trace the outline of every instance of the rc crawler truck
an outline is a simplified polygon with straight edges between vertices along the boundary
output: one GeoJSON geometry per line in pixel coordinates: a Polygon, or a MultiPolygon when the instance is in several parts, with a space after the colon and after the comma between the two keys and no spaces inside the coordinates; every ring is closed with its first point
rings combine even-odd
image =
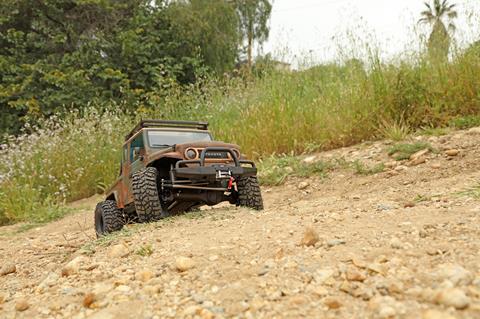
{"type": "Polygon", "coordinates": [[[254,162],[246,159],[237,145],[214,141],[206,123],[201,122],[152,120],[143,120],[126,137],[123,147],[120,174],[114,184],[106,193],[106,200],[97,204],[95,211],[95,229],[98,237],[121,229],[128,222],[149,222],[180,213],[193,210],[204,205],[212,206],[225,201],[237,205],[259,210],[263,210],[263,202],[257,178],[257,170],[254,162]]]}

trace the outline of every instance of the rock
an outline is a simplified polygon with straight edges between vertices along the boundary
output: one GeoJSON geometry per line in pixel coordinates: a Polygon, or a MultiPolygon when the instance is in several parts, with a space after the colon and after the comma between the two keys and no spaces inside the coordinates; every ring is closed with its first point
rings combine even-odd
{"type": "Polygon", "coordinates": [[[305,231],[302,239],[300,245],[305,246],[313,246],[319,241],[319,237],[317,233],[313,228],[309,227],[307,227],[305,231]]]}
{"type": "Polygon", "coordinates": [[[397,161],[389,161],[391,162],[387,162],[383,165],[387,168],[391,168],[390,169],[394,168],[399,165],[397,161]]]}
{"type": "Polygon", "coordinates": [[[369,263],[367,267],[368,270],[374,273],[377,273],[382,275],[386,274],[387,270],[386,271],[385,266],[379,263],[369,263]]]}
{"type": "Polygon", "coordinates": [[[428,148],[419,151],[411,155],[410,158],[411,161],[415,161],[421,158],[423,158],[425,161],[425,155],[429,153],[429,149],[428,148]]]}
{"type": "Polygon", "coordinates": [[[269,268],[267,267],[263,267],[261,268],[257,271],[257,275],[259,276],[263,276],[265,275],[269,272],[269,268]]]}
{"type": "Polygon", "coordinates": [[[127,246],[123,244],[118,244],[111,247],[108,253],[108,256],[111,258],[120,258],[128,256],[130,252],[127,246]]]}
{"type": "Polygon", "coordinates": [[[472,127],[474,128],[470,128],[467,132],[469,134],[475,135],[480,134],[480,127],[472,127]]]}
{"type": "Polygon", "coordinates": [[[96,297],[94,293],[86,293],[83,300],[83,306],[86,308],[90,308],[90,307],[94,302],[96,299],[96,297]]]}
{"type": "Polygon", "coordinates": [[[426,163],[426,158],[422,156],[423,157],[420,157],[414,160],[409,161],[408,164],[411,166],[418,166],[418,165],[426,163]]]}
{"type": "Polygon", "coordinates": [[[3,265],[0,270],[0,276],[4,276],[8,274],[15,273],[16,271],[16,265],[12,263],[8,263],[4,265],[3,265]]]}
{"type": "Polygon", "coordinates": [[[302,162],[306,164],[311,164],[315,162],[317,158],[314,154],[313,156],[309,156],[303,159],[302,162]]]}
{"type": "Polygon", "coordinates": [[[366,261],[360,258],[356,257],[352,257],[351,262],[352,260],[352,264],[359,268],[361,268],[363,269],[367,267],[367,265],[366,261]]]}
{"type": "Polygon", "coordinates": [[[29,307],[29,305],[26,299],[25,298],[21,298],[17,300],[15,304],[15,309],[18,311],[24,311],[28,309],[29,307]]]}
{"type": "Polygon", "coordinates": [[[332,247],[340,245],[346,244],[346,241],[342,239],[335,239],[327,241],[327,245],[330,247],[332,247]]]}
{"type": "Polygon", "coordinates": [[[193,268],[195,265],[195,263],[193,259],[192,258],[180,256],[181,257],[177,257],[175,261],[175,265],[176,269],[180,272],[184,272],[188,270],[193,268]]]}
{"type": "Polygon", "coordinates": [[[310,291],[314,294],[320,297],[326,296],[328,294],[328,290],[325,287],[319,286],[314,288],[310,291]]]}
{"type": "Polygon", "coordinates": [[[379,308],[378,313],[378,317],[381,318],[394,318],[397,314],[397,313],[396,309],[388,305],[381,305],[379,308]]]}
{"type": "Polygon", "coordinates": [[[439,280],[446,280],[450,281],[453,285],[457,286],[462,285],[469,285],[473,280],[473,274],[461,266],[456,264],[443,264],[439,265],[435,273],[434,272],[435,277],[439,280]]]}
{"type": "Polygon", "coordinates": [[[279,248],[275,253],[274,258],[276,259],[274,260],[279,260],[283,258],[285,254],[285,253],[283,248],[279,248]]]}
{"type": "Polygon", "coordinates": [[[46,289],[56,284],[60,277],[57,273],[50,273],[39,285],[36,291],[38,292],[42,292],[46,289]]]}
{"type": "Polygon", "coordinates": [[[196,312],[196,315],[200,316],[200,318],[205,319],[211,319],[215,318],[215,315],[207,309],[202,308],[198,308],[196,312]]]}
{"type": "Polygon", "coordinates": [[[115,290],[123,293],[127,293],[131,291],[131,287],[126,285],[120,285],[116,287],[115,290]]]}
{"type": "Polygon", "coordinates": [[[350,266],[347,270],[346,275],[346,279],[349,281],[355,281],[362,282],[366,279],[366,275],[362,272],[361,273],[358,269],[351,267],[350,266]]]}
{"type": "Polygon", "coordinates": [[[324,299],[323,302],[329,309],[337,309],[341,307],[343,305],[339,298],[335,297],[328,297],[324,299]]]}
{"type": "Polygon", "coordinates": [[[63,267],[61,271],[62,276],[67,277],[74,274],[78,273],[82,264],[86,261],[86,257],[82,256],[77,256],[63,267]]]}
{"type": "Polygon", "coordinates": [[[191,305],[184,309],[183,314],[185,316],[191,316],[195,315],[197,311],[200,307],[196,305],[191,305]]]}
{"type": "Polygon", "coordinates": [[[135,275],[136,280],[143,281],[141,282],[146,282],[153,278],[155,276],[153,272],[149,270],[142,270],[144,271],[137,272],[135,275]]]}
{"type": "Polygon", "coordinates": [[[390,246],[395,249],[402,249],[404,247],[404,243],[399,239],[397,237],[393,237],[395,238],[392,238],[390,242],[390,246]]]}
{"type": "Polygon", "coordinates": [[[459,155],[460,151],[456,149],[449,149],[451,150],[447,150],[446,149],[445,154],[450,157],[454,157],[459,155]]]}
{"type": "Polygon", "coordinates": [[[351,284],[347,281],[345,281],[347,280],[343,281],[341,285],[339,286],[339,290],[344,292],[347,293],[351,294],[353,290],[353,288],[351,284]]]}
{"type": "Polygon", "coordinates": [[[455,317],[445,312],[441,312],[436,310],[431,310],[433,309],[425,311],[422,315],[422,319],[456,319],[455,317]]]}
{"type": "Polygon", "coordinates": [[[400,165],[396,167],[395,168],[394,170],[398,172],[405,171],[409,170],[407,169],[409,168],[403,165],[400,165]]]}
{"type": "Polygon", "coordinates": [[[404,208],[412,208],[416,206],[416,203],[412,201],[407,201],[409,202],[405,202],[403,205],[404,208]]]}
{"type": "Polygon", "coordinates": [[[327,283],[332,280],[334,275],[335,275],[335,270],[331,268],[321,268],[323,269],[318,269],[313,275],[315,282],[319,283],[317,284],[322,284],[327,283]]]}
{"type": "Polygon", "coordinates": [[[300,190],[304,190],[310,186],[311,185],[307,182],[305,181],[298,184],[298,189],[300,190]]]}
{"type": "Polygon", "coordinates": [[[297,295],[290,298],[289,302],[291,305],[296,306],[302,305],[308,303],[308,301],[304,296],[300,295],[297,295]]]}
{"type": "Polygon", "coordinates": [[[396,301],[393,297],[387,296],[377,296],[369,301],[368,308],[373,311],[377,313],[376,317],[381,318],[394,318],[401,317],[401,315],[405,313],[405,309],[402,304],[396,301]]]}
{"type": "Polygon", "coordinates": [[[441,168],[441,164],[439,163],[432,163],[431,166],[431,168],[436,169],[440,169],[441,168]]]}
{"type": "Polygon", "coordinates": [[[457,309],[464,309],[468,307],[470,303],[470,300],[462,290],[457,288],[448,288],[440,291],[435,295],[434,300],[437,303],[449,307],[453,307],[457,309]]]}

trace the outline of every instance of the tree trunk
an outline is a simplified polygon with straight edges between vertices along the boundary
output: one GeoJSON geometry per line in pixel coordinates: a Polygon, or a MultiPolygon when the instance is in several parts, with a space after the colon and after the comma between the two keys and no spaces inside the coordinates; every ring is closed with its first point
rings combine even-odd
{"type": "Polygon", "coordinates": [[[248,35],[247,52],[248,66],[249,72],[251,71],[253,63],[252,50],[253,52],[253,36],[252,32],[249,32],[248,35]]]}

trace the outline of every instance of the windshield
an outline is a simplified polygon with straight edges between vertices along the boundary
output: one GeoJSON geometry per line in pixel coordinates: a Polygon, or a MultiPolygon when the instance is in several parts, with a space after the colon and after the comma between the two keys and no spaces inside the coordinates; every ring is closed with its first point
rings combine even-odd
{"type": "Polygon", "coordinates": [[[180,144],[192,142],[208,141],[212,141],[212,138],[209,132],[200,132],[178,131],[148,131],[148,139],[150,147],[167,147],[176,144],[180,144]]]}

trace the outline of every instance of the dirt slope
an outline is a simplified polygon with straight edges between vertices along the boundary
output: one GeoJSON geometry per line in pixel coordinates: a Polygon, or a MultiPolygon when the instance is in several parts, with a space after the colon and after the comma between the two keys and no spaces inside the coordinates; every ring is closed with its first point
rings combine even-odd
{"type": "Polygon", "coordinates": [[[439,137],[421,137],[438,150],[438,154],[429,153],[413,167],[406,162],[393,164],[387,154],[388,142],[369,143],[319,154],[310,160],[342,158],[372,164],[383,162],[390,167],[375,175],[362,176],[347,168],[333,170],[326,179],[290,180],[285,186],[262,189],[267,210],[259,213],[233,207],[224,207],[172,218],[154,224],[128,227],[126,231],[100,241],[94,241],[92,210],[97,199],[90,199],[75,204],[76,213],[54,223],[24,232],[15,233],[19,226],[0,228],[0,274],[15,265],[15,272],[0,276],[0,318],[231,318],[455,318],[480,318],[480,202],[473,193],[459,194],[480,184],[480,128],[439,137]],[[447,156],[445,150],[458,149],[458,155],[447,156]],[[301,246],[301,241],[313,243],[318,239],[314,246],[301,246]]]}

